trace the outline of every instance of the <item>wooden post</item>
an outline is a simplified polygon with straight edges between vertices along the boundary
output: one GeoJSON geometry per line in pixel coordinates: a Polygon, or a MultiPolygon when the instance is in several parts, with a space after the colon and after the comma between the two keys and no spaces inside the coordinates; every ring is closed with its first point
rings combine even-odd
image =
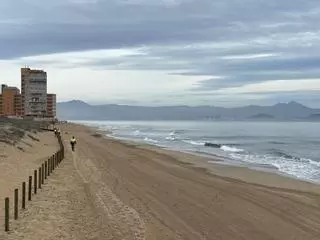
{"type": "Polygon", "coordinates": [[[53,157],[51,155],[50,160],[50,168],[49,169],[51,175],[52,172],[52,167],[53,157]]]}
{"type": "Polygon", "coordinates": [[[34,194],[37,194],[37,170],[34,170],[34,194]]]}
{"type": "Polygon", "coordinates": [[[22,209],[25,209],[26,201],[26,182],[23,182],[22,185],[22,209]]]}
{"type": "Polygon", "coordinates": [[[39,177],[38,175],[38,181],[39,189],[41,189],[41,181],[42,183],[41,176],[42,176],[41,167],[39,167],[38,172],[39,177]]]}
{"type": "Polygon", "coordinates": [[[41,185],[45,184],[44,183],[44,164],[45,163],[41,164],[41,185]]]}
{"type": "Polygon", "coordinates": [[[52,167],[51,172],[55,171],[54,170],[54,167],[55,155],[53,155],[52,158],[52,167]]]}
{"type": "Polygon", "coordinates": [[[28,201],[31,201],[32,193],[32,176],[29,176],[28,191],[28,201]]]}
{"type": "Polygon", "coordinates": [[[44,178],[47,179],[48,172],[47,169],[48,165],[47,167],[47,161],[45,161],[45,173],[44,178]]]}
{"type": "Polygon", "coordinates": [[[48,160],[48,164],[47,175],[50,176],[51,172],[50,173],[51,163],[51,156],[48,160]]]}
{"type": "Polygon", "coordinates": [[[14,192],[14,219],[17,220],[18,218],[18,189],[15,189],[14,192]]]}
{"type": "Polygon", "coordinates": [[[9,197],[5,198],[5,231],[8,232],[9,230],[9,212],[10,214],[9,209],[9,198],[7,198],[9,197]]]}

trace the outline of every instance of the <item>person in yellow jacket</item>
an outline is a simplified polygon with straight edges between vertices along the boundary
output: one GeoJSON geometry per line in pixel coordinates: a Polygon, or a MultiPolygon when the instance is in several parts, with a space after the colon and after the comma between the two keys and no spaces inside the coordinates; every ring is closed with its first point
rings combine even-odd
{"type": "Polygon", "coordinates": [[[73,135],[70,141],[71,146],[72,150],[73,151],[74,151],[76,143],[77,143],[75,138],[73,135]]]}

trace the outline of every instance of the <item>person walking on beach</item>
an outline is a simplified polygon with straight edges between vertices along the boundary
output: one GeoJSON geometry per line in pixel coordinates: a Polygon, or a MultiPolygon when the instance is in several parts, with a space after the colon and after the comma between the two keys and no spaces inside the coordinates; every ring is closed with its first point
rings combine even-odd
{"type": "Polygon", "coordinates": [[[71,146],[72,150],[73,151],[74,151],[76,143],[76,140],[74,136],[73,135],[70,141],[71,146]]]}

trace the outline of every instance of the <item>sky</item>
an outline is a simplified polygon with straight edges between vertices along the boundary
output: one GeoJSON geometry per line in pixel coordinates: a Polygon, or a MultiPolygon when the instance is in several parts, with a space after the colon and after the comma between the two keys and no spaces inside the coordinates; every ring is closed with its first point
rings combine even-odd
{"type": "Polygon", "coordinates": [[[47,71],[48,75],[48,91],[57,93],[58,102],[79,99],[95,105],[107,103],[154,106],[163,105],[210,105],[230,107],[252,104],[271,105],[280,102],[296,101],[311,107],[320,107],[320,0],[314,0],[191,0],[57,0],[53,1],[33,0],[2,0],[0,7],[0,82],[20,86],[20,68],[26,66],[47,71]]]}

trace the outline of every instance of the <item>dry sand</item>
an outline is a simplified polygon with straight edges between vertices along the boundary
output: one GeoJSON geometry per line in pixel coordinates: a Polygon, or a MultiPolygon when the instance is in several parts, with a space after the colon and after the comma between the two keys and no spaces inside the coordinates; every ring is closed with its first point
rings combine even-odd
{"type": "Polygon", "coordinates": [[[183,239],[187,240],[214,239],[221,240],[244,239],[261,240],[274,239],[285,240],[290,239],[313,240],[320,239],[320,186],[272,174],[240,168],[209,164],[202,158],[151,147],[139,146],[93,135],[94,130],[81,126],[68,124],[61,126],[66,145],[71,135],[75,135],[78,141],[76,152],[71,154],[68,145],[66,158],[38,195],[35,196],[31,204],[21,218],[12,225],[12,233],[1,235],[6,239],[111,239],[117,240],[150,239],[183,239]],[[192,163],[196,163],[196,168],[192,163]]]}

